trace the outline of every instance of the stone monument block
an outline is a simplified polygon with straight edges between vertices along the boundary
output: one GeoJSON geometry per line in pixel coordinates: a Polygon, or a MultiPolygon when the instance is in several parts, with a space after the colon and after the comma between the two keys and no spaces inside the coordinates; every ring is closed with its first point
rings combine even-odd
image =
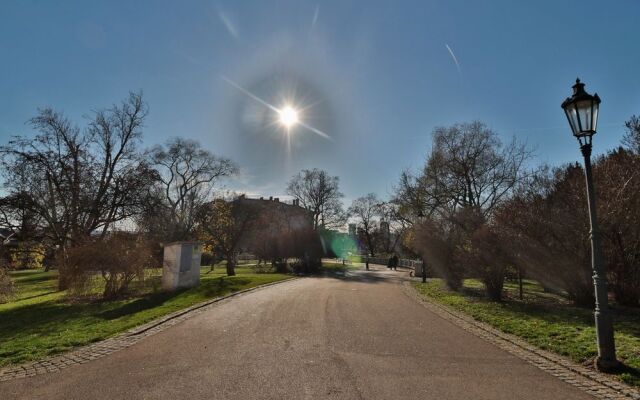
{"type": "Polygon", "coordinates": [[[173,242],[164,246],[163,269],[162,283],[163,289],[170,291],[182,288],[187,288],[199,285],[200,281],[200,266],[202,250],[202,245],[197,242],[173,242]]]}

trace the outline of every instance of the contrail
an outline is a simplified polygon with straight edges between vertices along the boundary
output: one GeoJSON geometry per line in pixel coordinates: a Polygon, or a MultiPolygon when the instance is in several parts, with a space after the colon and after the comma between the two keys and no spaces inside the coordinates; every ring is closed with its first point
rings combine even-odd
{"type": "Polygon", "coordinates": [[[319,14],[319,10],[320,6],[318,5],[316,5],[316,6],[312,21],[311,28],[312,29],[314,28],[317,22],[319,14]]]}
{"type": "Polygon", "coordinates": [[[319,14],[319,10],[320,6],[318,5],[316,5],[313,16],[311,24],[308,31],[308,35],[311,36],[314,30],[317,23],[318,18],[319,14]]]}
{"type": "Polygon", "coordinates": [[[219,10],[218,15],[220,19],[226,28],[229,33],[235,38],[238,39],[239,35],[237,28],[225,13],[219,10]]]}
{"type": "MultiPolygon", "coordinates": [[[[255,95],[225,76],[220,76],[223,80],[249,97],[268,108],[277,113],[280,114],[281,110],[262,99],[255,95]]],[[[299,120],[297,123],[308,130],[328,140],[333,141],[333,139],[327,134],[299,120]]]]}
{"type": "Polygon", "coordinates": [[[460,66],[458,61],[454,53],[448,44],[445,44],[445,46],[450,54],[457,68],[459,74],[461,74],[460,66]]]}

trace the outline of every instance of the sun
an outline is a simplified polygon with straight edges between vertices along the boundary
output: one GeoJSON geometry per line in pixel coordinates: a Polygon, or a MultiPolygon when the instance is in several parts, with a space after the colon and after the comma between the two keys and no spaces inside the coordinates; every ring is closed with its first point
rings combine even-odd
{"type": "Polygon", "coordinates": [[[279,111],[280,123],[288,129],[290,128],[299,122],[299,118],[298,111],[288,105],[284,107],[279,111]]]}

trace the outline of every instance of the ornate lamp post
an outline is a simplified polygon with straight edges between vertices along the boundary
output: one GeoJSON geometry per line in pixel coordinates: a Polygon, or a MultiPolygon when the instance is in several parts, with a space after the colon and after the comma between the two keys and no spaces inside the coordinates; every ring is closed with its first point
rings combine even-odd
{"type": "Polygon", "coordinates": [[[561,106],[565,112],[574,136],[578,139],[583,156],[586,179],[588,207],[591,228],[590,233],[592,252],[592,267],[595,292],[595,320],[598,350],[598,356],[596,360],[596,367],[600,370],[611,370],[616,368],[619,364],[616,358],[613,325],[608,302],[607,280],[604,268],[599,229],[597,219],[595,193],[593,183],[591,161],[592,137],[596,132],[599,105],[601,101],[597,94],[591,95],[584,90],[584,85],[578,78],[573,88],[573,95],[565,100],[561,106]]]}
{"type": "MultiPolygon", "coordinates": [[[[422,257],[421,270],[422,283],[426,283],[426,263],[424,259],[422,257]]],[[[425,217],[425,216],[421,208],[418,212],[417,217],[418,217],[418,221],[422,223],[424,221],[425,217]]]]}

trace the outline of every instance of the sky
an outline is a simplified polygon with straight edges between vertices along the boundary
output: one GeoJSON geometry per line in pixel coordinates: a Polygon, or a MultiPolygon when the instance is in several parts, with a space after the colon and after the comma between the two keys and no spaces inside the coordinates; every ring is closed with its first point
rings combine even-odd
{"type": "Polygon", "coordinates": [[[594,155],[619,146],[625,120],[640,113],[640,29],[640,2],[635,0],[604,1],[349,1],[260,0],[253,1],[54,1],[2,0],[0,4],[0,144],[13,135],[34,135],[26,122],[41,107],[50,106],[63,112],[83,127],[90,112],[124,100],[129,91],[142,91],[150,110],[144,129],[144,146],[152,146],[176,136],[193,138],[215,154],[233,159],[240,167],[239,175],[225,182],[225,188],[257,196],[284,196],[287,180],[301,169],[321,168],[338,177],[347,202],[372,191],[387,199],[402,169],[416,170],[423,164],[431,145],[431,132],[435,127],[476,120],[483,121],[506,141],[515,136],[535,150],[535,163],[560,164],[579,160],[580,153],[559,103],[571,94],[571,86],[579,76],[590,93],[597,92],[602,99],[598,133],[594,138],[594,155]],[[278,123],[276,111],[287,104],[299,110],[300,124],[288,130],[278,123]]]}

